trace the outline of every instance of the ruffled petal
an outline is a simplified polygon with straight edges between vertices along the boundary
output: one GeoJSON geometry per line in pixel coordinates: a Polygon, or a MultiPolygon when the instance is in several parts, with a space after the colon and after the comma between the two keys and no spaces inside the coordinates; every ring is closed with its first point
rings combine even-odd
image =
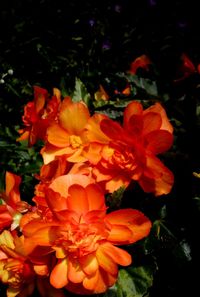
{"type": "Polygon", "coordinates": [[[66,258],[62,260],[58,260],[58,262],[54,268],[53,269],[50,276],[50,282],[52,286],[58,289],[62,288],[67,285],[68,281],[68,265],[67,260],[66,258]]]}

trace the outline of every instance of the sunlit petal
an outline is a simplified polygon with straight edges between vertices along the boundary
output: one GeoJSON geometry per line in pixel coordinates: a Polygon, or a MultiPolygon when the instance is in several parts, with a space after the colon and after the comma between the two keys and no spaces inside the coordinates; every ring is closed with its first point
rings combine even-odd
{"type": "Polygon", "coordinates": [[[71,134],[79,135],[83,129],[87,122],[90,116],[89,111],[86,105],[82,102],[77,102],[73,103],[69,97],[63,100],[61,106],[59,114],[59,119],[61,126],[65,129],[71,134]]]}

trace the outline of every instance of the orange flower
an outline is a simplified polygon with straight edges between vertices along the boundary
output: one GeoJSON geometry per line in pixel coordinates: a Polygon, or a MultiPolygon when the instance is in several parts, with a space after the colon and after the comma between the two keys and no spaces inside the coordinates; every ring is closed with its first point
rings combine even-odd
{"type": "Polygon", "coordinates": [[[181,64],[178,70],[177,76],[179,77],[173,81],[175,82],[179,82],[185,79],[190,76],[196,72],[197,72],[195,67],[193,63],[185,53],[183,53],[180,58],[181,62],[181,64]]]}
{"type": "Polygon", "coordinates": [[[84,148],[85,143],[84,132],[84,128],[90,116],[89,110],[88,109],[84,102],[72,102],[71,97],[65,97],[61,104],[60,109],[58,116],[58,122],[50,126],[47,131],[47,142],[45,146],[41,151],[45,164],[46,164],[53,160],[56,156],[65,155],[68,161],[73,162],[83,162],[87,159],[81,154],[84,148]]]}
{"type": "Polygon", "coordinates": [[[106,214],[106,208],[104,196],[102,190],[86,176],[77,174],[69,174],[57,178],[51,183],[45,197],[48,205],[53,215],[51,220],[35,219],[23,226],[22,231],[25,237],[24,248],[31,258],[35,251],[40,253],[40,249],[46,249],[46,252],[53,253],[56,258],[56,262],[50,274],[50,284],[56,288],[65,288],[75,293],[82,294],[91,294],[104,292],[115,283],[118,273],[118,265],[126,266],[131,264],[131,256],[124,250],[115,245],[131,244],[143,238],[148,235],[151,227],[151,222],[141,212],[131,209],[125,209],[106,214]]]}
{"type": "Polygon", "coordinates": [[[11,224],[13,220],[12,216],[9,212],[6,205],[0,205],[0,231],[5,228],[11,225],[11,224]]]}
{"type": "MultiPolygon", "coordinates": [[[[156,196],[169,193],[173,184],[173,173],[163,165],[156,155],[167,151],[171,146],[173,142],[173,129],[168,119],[164,109],[158,102],[144,111],[142,106],[139,102],[133,101],[126,108],[124,112],[124,118],[123,127],[118,123],[106,117],[99,122],[99,126],[104,135],[109,138],[109,142],[103,141],[104,144],[100,150],[97,162],[93,162],[93,158],[88,154],[88,158],[93,165],[93,173],[97,182],[101,184],[107,191],[112,192],[116,190],[121,186],[127,186],[133,180],[137,181],[145,192],[153,192],[156,196]]],[[[94,134],[88,124],[88,138],[94,139],[94,134]]],[[[101,133],[98,133],[99,137],[103,139],[101,133]]],[[[92,123],[92,119],[89,121],[92,123]]]]}
{"type": "Polygon", "coordinates": [[[8,284],[7,295],[9,297],[15,297],[20,293],[25,295],[22,296],[30,296],[34,289],[34,283],[33,283],[35,275],[33,268],[31,263],[27,261],[26,257],[21,253],[18,252],[16,248],[17,241],[19,245],[23,246],[23,239],[12,235],[10,231],[4,230],[0,237],[0,279],[3,283],[8,284]]]}
{"type": "Polygon", "coordinates": [[[101,84],[100,83],[99,89],[94,95],[95,100],[99,101],[100,100],[106,101],[109,100],[109,96],[101,84]]]}
{"type": "Polygon", "coordinates": [[[131,63],[130,68],[129,72],[128,70],[129,73],[134,75],[137,74],[137,70],[140,68],[142,68],[146,70],[147,72],[149,69],[149,65],[152,64],[149,58],[145,55],[142,55],[138,57],[131,63]]]}
{"type": "Polygon", "coordinates": [[[27,103],[24,109],[23,121],[25,126],[24,129],[19,130],[19,133],[22,134],[16,141],[20,141],[28,139],[30,147],[39,139],[43,140],[45,139],[47,127],[50,125],[50,122],[55,120],[57,115],[58,108],[60,103],[60,92],[58,89],[54,89],[54,96],[50,99],[49,99],[47,90],[44,89],[37,86],[34,87],[34,101],[27,103]]]}
{"type": "Polygon", "coordinates": [[[47,256],[42,258],[37,255],[37,264],[33,265],[26,255],[23,248],[24,242],[24,236],[19,237],[14,233],[9,232],[11,231],[4,230],[0,237],[0,279],[4,284],[8,285],[7,293],[7,297],[23,296],[24,297],[32,295],[32,294],[36,285],[40,294],[43,297],[47,296],[46,292],[43,290],[48,289],[49,296],[56,297],[63,297],[65,296],[63,292],[54,288],[49,284],[49,280],[47,279],[49,267],[48,266],[50,262],[47,256]]]}
{"type": "Polygon", "coordinates": [[[27,202],[23,201],[21,201],[19,190],[19,186],[21,182],[21,178],[18,176],[10,172],[6,172],[5,179],[6,187],[5,192],[1,193],[1,199],[3,204],[1,205],[0,206],[0,230],[7,227],[11,227],[11,230],[15,229],[19,224],[19,220],[21,219],[22,215],[22,213],[26,212],[29,208],[30,207],[27,202]]]}

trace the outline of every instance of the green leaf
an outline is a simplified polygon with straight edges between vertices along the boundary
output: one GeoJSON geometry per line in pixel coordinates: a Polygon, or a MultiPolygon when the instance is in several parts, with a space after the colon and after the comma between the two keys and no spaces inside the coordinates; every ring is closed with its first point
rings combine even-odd
{"type": "Polygon", "coordinates": [[[179,260],[180,263],[180,260],[189,262],[190,261],[192,260],[191,248],[188,242],[185,239],[183,240],[178,244],[177,245],[173,250],[173,253],[179,260]]]}
{"type": "Polygon", "coordinates": [[[123,186],[121,187],[117,190],[107,196],[107,200],[109,207],[109,209],[116,209],[120,208],[121,203],[125,189],[125,187],[123,186]]]}
{"type": "Polygon", "coordinates": [[[78,102],[82,100],[83,101],[87,104],[85,105],[89,105],[89,100],[90,102],[91,97],[87,90],[85,86],[80,79],[76,78],[75,83],[75,89],[72,95],[72,98],[73,102],[78,102]]]}
{"type": "Polygon", "coordinates": [[[119,76],[124,76],[131,85],[134,90],[135,87],[137,91],[141,91],[141,90],[146,93],[146,94],[150,96],[154,96],[156,97],[158,96],[158,92],[157,85],[156,81],[151,80],[147,78],[140,77],[136,75],[129,75],[119,74],[119,76]]]}
{"type": "Polygon", "coordinates": [[[138,267],[131,267],[126,269],[120,269],[118,279],[116,285],[117,288],[116,297],[142,297],[147,293],[149,288],[152,286],[153,282],[153,271],[152,267],[148,266],[142,266],[138,267]]]}

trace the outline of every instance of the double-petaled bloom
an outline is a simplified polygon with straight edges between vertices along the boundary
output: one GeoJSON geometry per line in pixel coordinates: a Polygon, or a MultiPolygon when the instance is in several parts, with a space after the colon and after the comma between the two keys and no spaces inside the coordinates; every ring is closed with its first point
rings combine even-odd
{"type": "Polygon", "coordinates": [[[87,132],[87,136],[93,146],[96,146],[96,156],[90,153],[89,148],[87,157],[92,165],[92,171],[97,183],[101,184],[107,191],[112,192],[123,186],[128,186],[132,180],[137,181],[145,192],[151,192],[158,196],[164,194],[168,194],[171,190],[173,183],[173,174],[159,159],[157,155],[165,152],[172,146],[173,140],[173,128],[168,119],[165,111],[161,104],[157,103],[144,110],[142,104],[136,101],[132,101],[125,109],[124,113],[123,126],[115,121],[100,115],[95,115],[90,118],[86,127],[87,132]]]}
{"type": "Polygon", "coordinates": [[[55,121],[56,119],[60,103],[60,91],[57,89],[53,89],[54,95],[50,98],[47,90],[36,86],[34,88],[34,100],[27,103],[24,108],[23,122],[25,127],[18,132],[22,135],[16,140],[20,141],[28,139],[29,145],[31,146],[36,143],[37,140],[45,140],[46,135],[46,131],[50,124],[50,123],[55,121]]]}
{"type": "Polygon", "coordinates": [[[67,160],[71,162],[83,162],[87,160],[82,153],[84,149],[86,142],[84,135],[84,128],[90,116],[88,108],[84,102],[72,102],[71,97],[65,97],[62,102],[58,114],[58,119],[57,123],[53,123],[47,130],[47,141],[44,147],[41,152],[45,163],[46,164],[55,159],[56,155],[57,156],[65,155],[67,160]]]}
{"type": "Polygon", "coordinates": [[[49,296],[56,297],[63,297],[65,296],[63,292],[53,287],[49,284],[48,275],[48,267],[51,260],[48,256],[40,258],[38,254],[35,260],[36,264],[34,264],[30,261],[26,255],[24,248],[24,235],[18,236],[16,232],[11,232],[5,229],[0,235],[0,278],[1,282],[7,286],[7,297],[11,297],[20,296],[27,297],[32,295],[36,286],[41,297],[45,297],[49,296]]]}
{"type": "Polygon", "coordinates": [[[18,237],[15,233],[14,236],[10,231],[4,230],[0,237],[0,279],[4,284],[8,285],[7,294],[8,297],[14,297],[18,295],[18,294],[22,294],[22,296],[29,296],[33,292],[34,288],[34,280],[35,274],[32,265],[20,251],[23,249],[23,239],[18,237]]]}
{"type": "Polygon", "coordinates": [[[34,264],[34,256],[36,253],[40,255],[49,255],[53,254],[55,258],[55,263],[50,272],[50,284],[57,289],[64,288],[79,294],[87,294],[100,293],[104,292],[115,283],[118,273],[118,265],[126,266],[131,264],[131,256],[117,245],[131,244],[147,236],[151,227],[151,223],[147,217],[139,211],[131,209],[124,209],[115,211],[107,214],[106,209],[104,194],[99,186],[92,181],[87,176],[79,174],[68,174],[55,178],[54,180],[45,191],[45,201],[51,213],[46,218],[38,211],[38,216],[27,221],[26,215],[22,218],[21,223],[22,231],[25,237],[24,244],[24,248],[27,253],[34,264]]]}

